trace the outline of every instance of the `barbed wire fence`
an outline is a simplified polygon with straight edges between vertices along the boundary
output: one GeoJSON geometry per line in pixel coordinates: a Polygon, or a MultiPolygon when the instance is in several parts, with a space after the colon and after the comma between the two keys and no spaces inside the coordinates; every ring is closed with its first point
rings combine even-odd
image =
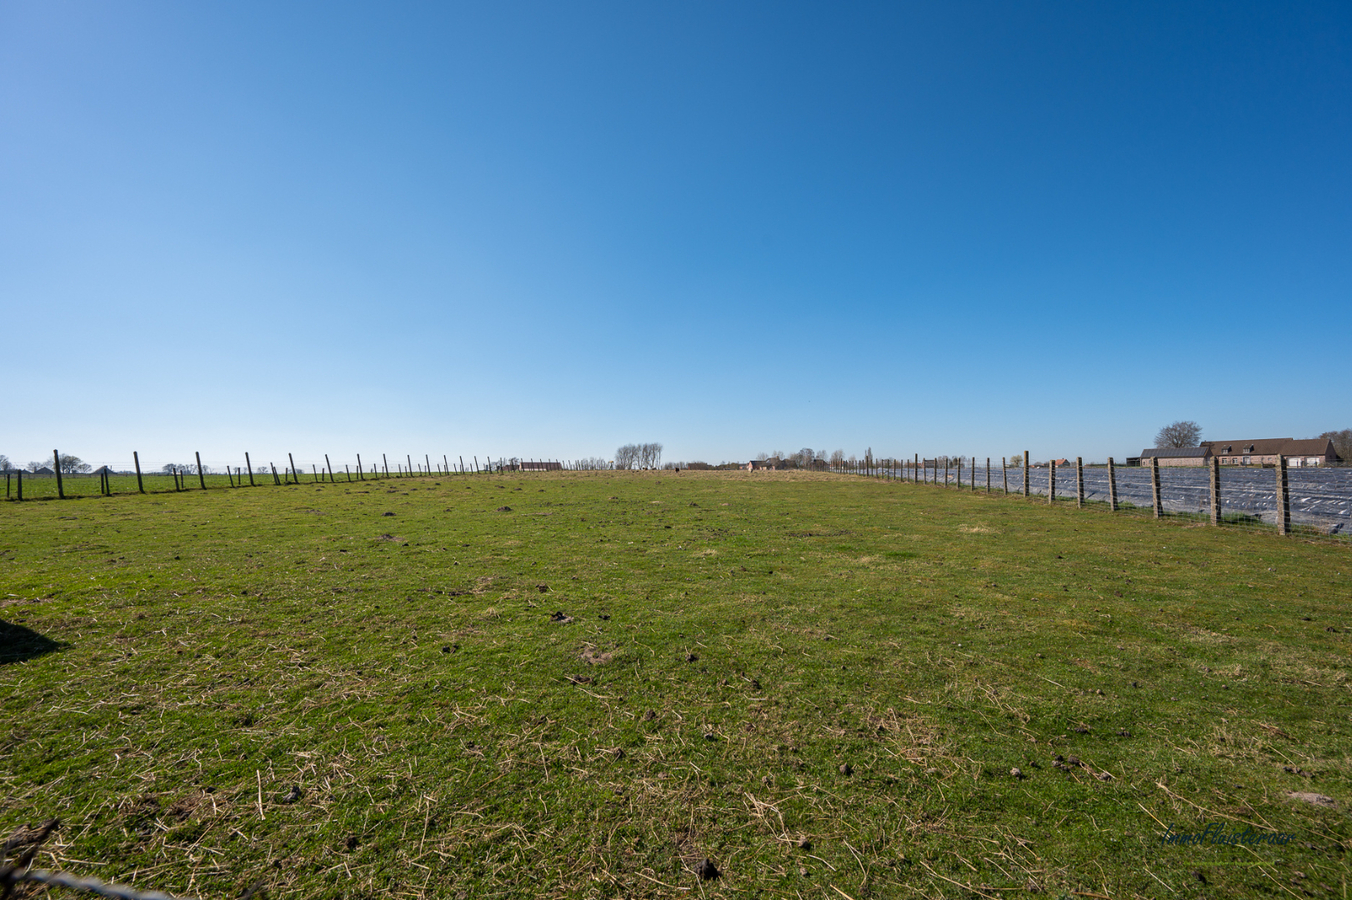
{"type": "Polygon", "coordinates": [[[1026,450],[1020,459],[948,456],[870,459],[849,462],[832,470],[883,479],[1042,499],[1049,504],[1074,504],[1078,507],[1163,518],[1183,518],[1216,526],[1262,528],[1282,534],[1326,535],[1352,539],[1352,467],[1339,465],[1293,466],[1283,456],[1273,465],[1223,466],[1213,457],[1207,464],[1194,466],[1160,465],[1156,458],[1149,465],[1123,466],[1114,462],[1084,464],[1082,458],[1033,463],[1026,450]]]}
{"type": "Polygon", "coordinates": [[[20,828],[5,842],[0,863],[0,900],[22,897],[25,884],[35,884],[50,887],[60,887],[82,892],[95,894],[115,900],[190,900],[158,891],[142,891],[126,886],[105,882],[97,878],[76,876],[68,873],[32,868],[32,862],[49,836],[59,825],[59,820],[53,819],[36,829],[20,828]],[[21,851],[12,862],[9,857],[16,851],[21,851]]]}
{"type": "MultiPolygon", "coordinates": [[[[1024,452],[1021,458],[952,456],[854,459],[820,467],[833,472],[1045,499],[1050,504],[1068,503],[1119,513],[1193,519],[1219,526],[1265,528],[1284,534],[1321,534],[1352,539],[1352,465],[1292,466],[1284,456],[1275,464],[1222,467],[1214,457],[1204,466],[1159,465],[1157,457],[1142,466],[1063,460],[1035,463],[1024,452]]],[[[244,452],[242,465],[223,460],[203,461],[199,452],[190,462],[142,462],[138,451],[130,461],[103,463],[89,472],[62,472],[62,455],[55,450],[45,473],[10,469],[4,472],[4,500],[19,501],[326,483],[355,483],[414,477],[464,477],[514,473],[613,468],[615,463],[598,459],[567,461],[465,456],[415,459],[410,453],[393,460],[385,453],[375,460],[356,457],[334,463],[329,454],[297,462],[293,453],[258,463],[244,452]]]]}
{"type": "Polygon", "coordinates": [[[478,476],[516,472],[552,471],[595,467],[595,460],[569,462],[533,459],[461,456],[452,459],[445,453],[438,460],[425,453],[420,460],[406,453],[399,459],[381,453],[378,460],[364,460],[360,454],[349,460],[332,460],[329,455],[297,462],[292,452],[261,463],[245,452],[242,460],[204,460],[198,452],[190,462],[144,461],[136,451],[130,460],[74,464],[55,450],[45,465],[31,464],[38,470],[10,468],[3,472],[4,491],[0,499],[22,501],[239,488],[324,483],[353,483],[396,478],[478,476]]]}

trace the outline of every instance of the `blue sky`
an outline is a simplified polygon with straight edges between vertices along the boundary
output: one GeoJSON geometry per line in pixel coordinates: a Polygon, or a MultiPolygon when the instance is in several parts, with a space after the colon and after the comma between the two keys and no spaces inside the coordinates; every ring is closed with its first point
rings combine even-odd
{"type": "Polygon", "coordinates": [[[609,457],[620,443],[661,441],[667,460],[737,460],[805,447],[854,453],[1121,457],[1138,453],[1165,423],[1192,418],[1209,438],[1299,436],[1352,426],[1352,392],[1346,370],[1352,314],[1352,7],[1345,3],[475,3],[0,3],[0,451],[21,464],[59,449],[96,461],[242,458],[420,456],[609,457]]]}

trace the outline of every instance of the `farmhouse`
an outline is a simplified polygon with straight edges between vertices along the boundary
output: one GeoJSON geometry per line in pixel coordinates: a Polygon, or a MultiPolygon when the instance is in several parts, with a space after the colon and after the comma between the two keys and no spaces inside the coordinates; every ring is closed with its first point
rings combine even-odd
{"type": "Polygon", "coordinates": [[[1201,443],[1201,447],[1209,449],[1222,465],[1276,465],[1280,456],[1287,457],[1288,465],[1294,467],[1323,466],[1339,460],[1330,440],[1324,439],[1296,440],[1288,437],[1273,439],[1254,439],[1230,441],[1207,441],[1201,443]]]}
{"type": "Polygon", "coordinates": [[[1189,448],[1148,448],[1143,450],[1138,463],[1143,466],[1149,466],[1152,458],[1158,460],[1158,466],[1186,466],[1199,467],[1208,464],[1212,455],[1210,448],[1204,446],[1189,448]]]}

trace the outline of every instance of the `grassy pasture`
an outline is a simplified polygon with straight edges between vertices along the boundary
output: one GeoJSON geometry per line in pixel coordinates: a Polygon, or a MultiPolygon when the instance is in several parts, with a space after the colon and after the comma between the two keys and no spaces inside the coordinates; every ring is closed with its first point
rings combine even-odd
{"type": "Polygon", "coordinates": [[[0,697],[0,828],[63,818],[39,864],[187,895],[236,898],[261,884],[269,897],[990,897],[1346,897],[1352,784],[1352,547],[916,485],[812,474],[683,472],[444,477],[0,505],[0,697]],[[1247,828],[1281,843],[1180,845],[1160,838],[1207,828],[1231,835],[1247,828]],[[699,877],[706,858],[721,876],[699,877]]]}

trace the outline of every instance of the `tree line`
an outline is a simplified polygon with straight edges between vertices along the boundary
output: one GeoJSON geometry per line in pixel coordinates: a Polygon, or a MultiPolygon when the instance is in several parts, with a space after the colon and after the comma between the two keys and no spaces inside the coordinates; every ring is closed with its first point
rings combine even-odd
{"type": "MultiPolygon", "coordinates": [[[[63,454],[58,457],[61,474],[78,474],[90,472],[93,467],[76,456],[68,454],[63,454]]],[[[45,461],[30,461],[27,465],[22,467],[14,465],[6,455],[0,453],[0,473],[22,470],[31,473],[35,473],[45,468],[50,469],[52,462],[51,458],[45,461]]]]}
{"type": "Polygon", "coordinates": [[[618,470],[641,469],[653,469],[660,468],[663,445],[659,443],[645,443],[641,444],[626,444],[617,449],[613,467],[618,470]]]}

